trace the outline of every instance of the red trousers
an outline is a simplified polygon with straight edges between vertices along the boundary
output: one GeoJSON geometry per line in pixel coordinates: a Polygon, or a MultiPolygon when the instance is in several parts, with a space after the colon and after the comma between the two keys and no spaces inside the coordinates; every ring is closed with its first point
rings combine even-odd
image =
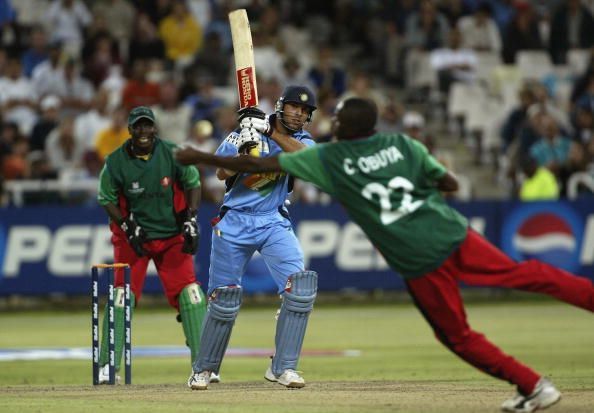
{"type": "Polygon", "coordinates": [[[469,230],[465,241],[438,269],[419,278],[407,280],[407,287],[415,303],[431,326],[437,338],[454,353],[467,362],[480,370],[493,376],[517,385],[519,391],[526,395],[531,393],[540,377],[535,371],[503,352],[481,334],[471,329],[468,324],[464,307],[458,285],[458,281],[475,286],[484,286],[513,288],[525,291],[544,293],[573,305],[594,312],[594,288],[592,282],[588,279],[574,275],[536,260],[521,262],[514,261],[474,231],[469,230]]]}
{"type": "MultiPolygon", "coordinates": [[[[170,238],[150,241],[143,244],[144,248],[148,251],[148,256],[138,257],[125,239],[114,234],[112,241],[114,248],[114,261],[120,263],[128,263],[131,268],[131,288],[135,295],[137,304],[141,295],[146,276],[149,260],[153,259],[168,301],[171,306],[178,309],[178,297],[181,291],[188,285],[196,282],[194,267],[193,256],[186,254],[181,251],[184,242],[182,234],[170,238]]],[[[114,284],[119,287],[123,286],[123,270],[117,270],[114,284]]]]}

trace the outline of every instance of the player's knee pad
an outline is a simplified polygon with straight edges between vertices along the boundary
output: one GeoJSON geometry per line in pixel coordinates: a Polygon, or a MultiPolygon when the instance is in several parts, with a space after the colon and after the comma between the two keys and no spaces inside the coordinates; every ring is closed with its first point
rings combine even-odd
{"type": "Polygon", "coordinates": [[[199,352],[193,367],[194,371],[198,372],[206,370],[218,372],[229,341],[233,326],[241,305],[242,289],[240,286],[218,287],[210,294],[208,307],[201,336],[202,341],[199,352]]]}
{"type": "Polygon", "coordinates": [[[303,342],[309,315],[312,310],[317,293],[317,273],[313,271],[304,271],[291,275],[287,283],[287,287],[283,296],[283,301],[278,319],[275,339],[276,351],[272,363],[272,370],[274,374],[278,376],[286,369],[296,369],[303,342]]]}
{"type": "Polygon", "coordinates": [[[311,312],[317,293],[317,273],[314,271],[303,271],[294,274],[289,277],[285,291],[283,295],[283,306],[287,311],[291,311],[299,313],[311,312]]]}

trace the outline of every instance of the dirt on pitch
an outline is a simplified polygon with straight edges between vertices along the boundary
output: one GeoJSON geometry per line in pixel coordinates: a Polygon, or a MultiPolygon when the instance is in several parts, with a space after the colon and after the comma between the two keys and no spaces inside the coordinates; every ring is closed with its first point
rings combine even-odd
{"type": "MultiPolygon", "coordinates": [[[[450,413],[498,412],[501,401],[510,396],[511,387],[496,385],[489,387],[439,381],[433,383],[419,382],[362,381],[358,382],[309,382],[305,388],[297,390],[288,390],[278,384],[262,382],[243,382],[211,384],[208,391],[192,391],[183,385],[81,386],[10,386],[0,389],[3,412],[91,412],[100,409],[111,412],[170,412],[174,411],[193,412],[237,412],[246,413],[279,411],[312,413],[349,412],[407,412],[450,413]]],[[[586,389],[570,388],[562,389],[563,395],[561,402],[547,411],[555,412],[591,413],[594,405],[594,394],[586,389]]]]}

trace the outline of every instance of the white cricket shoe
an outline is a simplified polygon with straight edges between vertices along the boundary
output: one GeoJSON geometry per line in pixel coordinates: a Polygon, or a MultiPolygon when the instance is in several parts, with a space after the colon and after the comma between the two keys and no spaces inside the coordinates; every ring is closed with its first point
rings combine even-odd
{"type": "MultiPolygon", "coordinates": [[[[109,364],[106,364],[99,369],[98,380],[99,384],[109,384],[109,364]]],[[[121,379],[120,375],[116,372],[115,376],[115,380],[116,384],[119,384],[121,379]]]]}
{"type": "Polygon", "coordinates": [[[193,390],[207,390],[208,386],[210,382],[210,372],[206,371],[202,371],[204,372],[196,373],[192,372],[191,376],[189,378],[187,383],[189,388],[193,390]]]}
{"type": "Polygon", "coordinates": [[[517,413],[528,413],[547,408],[558,402],[561,398],[561,394],[554,386],[551,381],[546,378],[541,378],[537,383],[534,390],[530,395],[526,396],[519,394],[505,401],[501,406],[502,411],[517,413]]]}
{"type": "Polygon", "coordinates": [[[305,386],[305,380],[300,375],[297,371],[291,369],[287,369],[278,377],[274,375],[270,367],[269,367],[266,372],[264,376],[265,379],[271,382],[275,382],[292,389],[297,388],[301,388],[305,386]]]}
{"type": "Polygon", "coordinates": [[[210,378],[209,382],[212,383],[220,383],[221,379],[220,374],[217,374],[213,372],[210,373],[210,378]]]}

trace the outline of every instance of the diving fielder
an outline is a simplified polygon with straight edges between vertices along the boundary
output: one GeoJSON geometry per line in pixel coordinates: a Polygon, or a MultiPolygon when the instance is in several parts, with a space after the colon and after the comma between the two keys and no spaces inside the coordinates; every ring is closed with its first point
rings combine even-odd
{"type": "MultiPolygon", "coordinates": [[[[193,373],[188,380],[188,386],[194,390],[206,390],[209,384],[210,373],[219,373],[222,361],[241,302],[242,293],[241,282],[249,260],[256,251],[261,254],[282,296],[282,303],[276,327],[275,354],[265,376],[267,380],[292,388],[304,387],[305,381],[296,370],[304,337],[309,314],[312,310],[317,290],[317,273],[304,270],[303,255],[284,204],[291,189],[293,179],[285,173],[259,174],[246,174],[218,168],[217,177],[226,182],[226,192],[219,216],[212,221],[213,227],[208,289],[209,303],[202,335],[202,344],[193,368],[193,373]]],[[[315,144],[309,133],[302,129],[316,108],[314,94],[308,89],[299,85],[287,88],[277,102],[274,114],[268,117],[257,108],[241,109],[239,117],[241,132],[232,132],[215,152],[222,156],[237,156],[240,152],[255,151],[261,157],[268,157],[287,152],[294,152],[315,144]]]]}
{"type": "Polygon", "coordinates": [[[278,157],[258,158],[247,156],[233,159],[218,157],[188,148],[177,153],[176,158],[184,164],[200,163],[250,172],[284,171],[310,182],[337,198],[385,258],[390,266],[405,278],[406,285],[416,305],[433,329],[438,340],[463,360],[485,373],[514,384],[518,393],[502,403],[501,409],[508,412],[524,413],[546,408],[559,401],[562,396],[550,380],[504,352],[469,325],[458,285],[460,280],[470,285],[512,288],[525,291],[543,293],[590,312],[594,311],[594,286],[590,280],[535,260],[515,262],[470,228],[466,219],[445,202],[439,191],[455,191],[458,186],[455,176],[433,158],[421,143],[403,135],[376,133],[377,109],[374,103],[366,99],[352,98],[338,104],[331,129],[338,142],[318,145],[295,153],[282,153],[278,157]]]}
{"type": "MultiPolygon", "coordinates": [[[[149,108],[141,106],[131,110],[128,120],[128,127],[131,138],[107,157],[100,178],[98,200],[109,216],[115,262],[129,264],[131,268],[131,308],[133,309],[140,298],[146,275],[148,263],[152,259],[156,267],[169,304],[179,312],[178,319],[182,324],[187,344],[191,351],[191,362],[193,362],[200,347],[200,333],[206,306],[206,300],[200,287],[196,282],[193,257],[197,250],[200,234],[196,219],[196,214],[200,201],[200,187],[199,174],[195,166],[182,166],[174,160],[172,152],[175,145],[158,137],[154,114],[149,108]]],[[[124,295],[122,270],[117,270],[115,280],[115,324],[116,372],[119,368],[123,345],[124,295]]],[[[107,336],[107,316],[103,321],[103,333],[101,345],[99,383],[107,383],[109,375],[107,336]]]]}

